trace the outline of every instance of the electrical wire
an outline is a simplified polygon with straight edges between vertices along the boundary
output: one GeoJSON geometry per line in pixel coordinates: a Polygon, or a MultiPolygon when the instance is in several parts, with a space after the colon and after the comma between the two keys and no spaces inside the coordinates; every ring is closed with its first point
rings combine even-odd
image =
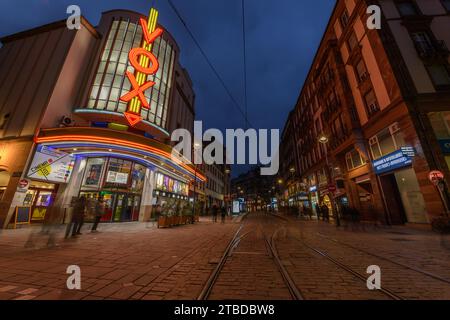
{"type": "Polygon", "coordinates": [[[244,1],[246,0],[241,0],[242,8],[242,16],[243,48],[243,52],[244,74],[244,95],[245,117],[245,128],[248,129],[248,104],[247,83],[247,64],[246,43],[246,34],[245,13],[245,5],[244,1]]]}
{"type": "Polygon", "coordinates": [[[246,121],[246,124],[249,125],[250,124],[247,117],[246,111],[247,110],[243,111],[240,105],[231,93],[225,82],[216,69],[199,43],[187,24],[174,4],[171,0],[167,0],[170,6],[180,21],[183,25],[197,47],[207,63],[221,84],[232,101],[246,121]]]}

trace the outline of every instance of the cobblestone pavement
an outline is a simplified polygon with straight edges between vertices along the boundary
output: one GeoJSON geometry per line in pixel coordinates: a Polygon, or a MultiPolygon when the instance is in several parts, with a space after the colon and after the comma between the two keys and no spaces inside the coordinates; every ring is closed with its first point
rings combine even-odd
{"type": "Polygon", "coordinates": [[[251,215],[243,221],[244,226],[240,233],[244,236],[234,248],[218,278],[210,296],[212,300],[248,299],[253,300],[285,300],[290,299],[290,294],[279,271],[270,254],[266,245],[265,237],[271,234],[278,225],[278,220],[266,214],[259,213],[251,215]]]}
{"type": "Polygon", "coordinates": [[[100,232],[95,234],[88,233],[89,225],[84,226],[85,233],[75,239],[63,240],[64,227],[56,232],[56,245],[52,248],[46,248],[49,236],[38,234],[39,228],[12,230],[4,230],[0,236],[0,299],[127,299],[195,299],[238,226],[236,223],[213,224],[207,220],[196,224],[168,229],[161,229],[142,223],[102,224],[99,227],[100,232]],[[65,271],[69,265],[78,265],[81,269],[81,290],[67,290],[66,283],[68,276],[65,271]],[[34,234],[33,239],[34,248],[24,248],[31,234],[34,234]]]}
{"type": "MultiPolygon", "coordinates": [[[[243,221],[240,234],[245,235],[233,249],[224,266],[211,292],[210,299],[254,299],[263,300],[291,298],[280,272],[268,250],[265,239],[275,234],[275,245],[281,261],[305,299],[388,299],[393,298],[380,291],[368,291],[364,278],[360,279],[356,274],[368,277],[366,270],[369,265],[380,265],[382,287],[406,299],[450,299],[450,237],[437,235],[423,228],[358,226],[337,228],[333,225],[320,221],[303,221],[292,218],[282,219],[266,214],[249,214],[243,221]],[[326,258],[321,253],[325,254],[356,273],[352,273],[326,258]]],[[[101,224],[97,234],[88,233],[89,225],[84,226],[84,234],[74,239],[63,240],[64,228],[60,227],[55,232],[48,248],[49,235],[39,233],[39,227],[0,231],[0,299],[144,299],[196,299],[241,224],[237,220],[214,224],[206,219],[196,224],[167,229],[158,229],[151,224],[139,223],[101,224]],[[81,269],[81,290],[66,290],[66,268],[70,265],[78,265],[81,269]]]]}
{"type": "Polygon", "coordinates": [[[310,248],[314,248],[361,275],[368,277],[367,268],[372,265],[378,265],[381,269],[381,286],[386,289],[405,299],[450,299],[450,251],[447,245],[449,238],[437,235],[429,231],[402,227],[381,228],[367,227],[339,228],[321,221],[296,221],[292,219],[281,231],[277,243],[279,253],[297,285],[306,299],[390,299],[391,297],[379,291],[372,291],[368,290],[365,282],[341,268],[310,248]]]}

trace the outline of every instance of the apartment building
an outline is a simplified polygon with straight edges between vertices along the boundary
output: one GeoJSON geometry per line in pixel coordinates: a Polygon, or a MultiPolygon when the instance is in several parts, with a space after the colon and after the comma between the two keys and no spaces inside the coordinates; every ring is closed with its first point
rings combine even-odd
{"type": "Polygon", "coordinates": [[[448,1],[433,0],[413,1],[393,1],[339,0],[336,4],[293,113],[295,135],[290,135],[296,144],[298,161],[296,167],[298,187],[290,197],[302,196],[301,205],[314,207],[318,203],[327,205],[334,216],[345,213],[345,208],[352,207],[359,211],[361,219],[391,224],[418,223],[429,223],[432,218],[443,213],[448,202],[447,188],[444,184],[442,195],[427,177],[431,170],[440,170],[444,172],[448,183],[448,139],[449,83],[449,52],[446,48],[450,42],[448,1]],[[382,11],[381,29],[370,29],[366,23],[369,16],[367,7],[376,4],[382,11]]]}

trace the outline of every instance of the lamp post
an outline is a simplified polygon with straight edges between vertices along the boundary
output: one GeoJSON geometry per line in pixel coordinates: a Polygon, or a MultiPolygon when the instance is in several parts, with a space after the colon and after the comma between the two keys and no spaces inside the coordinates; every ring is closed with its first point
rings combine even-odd
{"type": "Polygon", "coordinates": [[[196,223],[195,222],[195,213],[196,197],[196,193],[197,175],[197,166],[195,162],[195,152],[199,147],[200,149],[200,144],[197,142],[195,142],[193,146],[192,152],[193,154],[193,159],[192,157],[194,168],[194,179],[193,194],[193,198],[192,217],[192,224],[196,223]]]}
{"type": "MultiPolygon", "coordinates": [[[[329,141],[328,137],[324,134],[322,134],[318,139],[319,143],[323,144],[325,149],[326,165],[326,173],[329,178],[330,178],[332,183],[334,184],[334,173],[333,175],[331,170],[330,172],[330,166],[328,158],[328,150],[327,145],[329,141]]],[[[332,207],[334,208],[336,215],[335,213],[336,221],[336,226],[339,227],[340,225],[340,220],[339,213],[337,209],[334,205],[334,194],[333,196],[332,203],[332,207]]]]}

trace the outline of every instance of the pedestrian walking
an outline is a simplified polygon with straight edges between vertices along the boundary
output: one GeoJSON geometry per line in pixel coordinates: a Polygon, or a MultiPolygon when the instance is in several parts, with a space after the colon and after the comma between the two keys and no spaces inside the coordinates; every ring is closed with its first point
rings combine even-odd
{"type": "Polygon", "coordinates": [[[214,204],[211,209],[212,211],[212,219],[215,224],[217,222],[218,208],[216,204],[214,204]]]}
{"type": "Polygon", "coordinates": [[[323,204],[321,208],[321,210],[323,217],[324,221],[330,222],[329,221],[329,209],[327,205],[323,204]]]}
{"type": "Polygon", "coordinates": [[[104,198],[100,196],[95,205],[95,218],[94,223],[91,230],[93,233],[97,232],[97,227],[102,217],[105,213],[105,208],[106,210],[104,198]]]}
{"type": "Polygon", "coordinates": [[[84,223],[84,217],[86,209],[86,197],[82,196],[75,203],[75,205],[73,209],[72,224],[72,237],[74,237],[78,235],[81,235],[81,230],[82,226],[84,223]]]}
{"type": "Polygon", "coordinates": [[[321,219],[321,209],[318,203],[316,203],[315,206],[316,213],[318,218],[318,221],[322,220],[321,219]]]}
{"type": "Polygon", "coordinates": [[[225,223],[225,221],[227,213],[225,206],[222,206],[221,209],[221,222],[224,223],[225,223]]]}
{"type": "Polygon", "coordinates": [[[306,207],[306,213],[309,217],[309,220],[312,220],[313,213],[312,209],[308,207],[307,209],[306,207]]]}

